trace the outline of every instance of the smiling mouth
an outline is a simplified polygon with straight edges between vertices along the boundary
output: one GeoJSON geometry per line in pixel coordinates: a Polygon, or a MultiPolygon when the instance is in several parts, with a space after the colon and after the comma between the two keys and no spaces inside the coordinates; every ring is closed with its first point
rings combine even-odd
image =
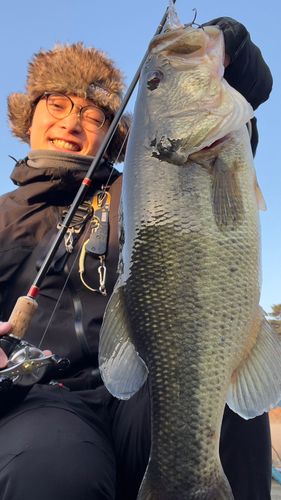
{"type": "Polygon", "coordinates": [[[81,151],[81,147],[76,144],[75,144],[65,141],[57,139],[51,139],[53,140],[49,141],[57,147],[64,149],[66,149],[73,152],[77,152],[81,151]]]}

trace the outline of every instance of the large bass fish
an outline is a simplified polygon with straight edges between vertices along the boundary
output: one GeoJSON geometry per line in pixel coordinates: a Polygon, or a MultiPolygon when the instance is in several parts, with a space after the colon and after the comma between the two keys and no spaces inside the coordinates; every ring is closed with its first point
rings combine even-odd
{"type": "Polygon", "coordinates": [[[138,390],[148,376],[151,398],[152,426],[152,443],[149,463],[137,500],[233,500],[232,492],[221,466],[218,452],[221,422],[226,400],[230,408],[245,418],[251,418],[266,411],[281,399],[281,352],[279,343],[259,306],[260,288],[260,228],[258,210],[264,207],[264,201],[257,183],[246,124],[253,115],[251,106],[223,78],[224,41],[222,33],[215,27],[201,29],[187,28],[174,30],[154,38],[150,45],[150,52],[142,71],[133,124],[126,157],[120,219],[120,245],[119,278],[105,314],[100,343],[100,369],[107,388],[118,398],[128,398],[138,390]]]}

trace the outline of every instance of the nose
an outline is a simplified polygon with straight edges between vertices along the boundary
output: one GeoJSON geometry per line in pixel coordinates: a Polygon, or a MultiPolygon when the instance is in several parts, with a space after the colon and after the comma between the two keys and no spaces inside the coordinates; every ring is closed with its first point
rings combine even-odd
{"type": "Polygon", "coordinates": [[[72,109],[71,113],[64,118],[60,120],[60,126],[61,126],[69,131],[76,131],[80,133],[83,129],[83,128],[80,121],[80,110],[82,106],[79,109],[79,105],[75,104],[74,108],[72,109]]]}

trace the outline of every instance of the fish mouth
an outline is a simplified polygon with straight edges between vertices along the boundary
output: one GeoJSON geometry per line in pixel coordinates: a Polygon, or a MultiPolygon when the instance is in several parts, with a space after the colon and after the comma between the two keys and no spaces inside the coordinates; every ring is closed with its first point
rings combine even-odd
{"type": "Polygon", "coordinates": [[[65,150],[65,149],[72,152],[76,152],[76,153],[81,151],[81,147],[76,143],[71,142],[63,140],[64,139],[51,139],[50,142],[57,148],[65,150]]]}
{"type": "Polygon", "coordinates": [[[188,27],[176,29],[157,36],[153,38],[150,44],[149,49],[150,52],[155,53],[163,52],[166,56],[179,57],[189,56],[194,53],[198,56],[204,55],[206,50],[206,33],[215,37],[219,36],[221,32],[219,28],[213,26],[204,28],[193,28],[189,26],[188,27]]]}

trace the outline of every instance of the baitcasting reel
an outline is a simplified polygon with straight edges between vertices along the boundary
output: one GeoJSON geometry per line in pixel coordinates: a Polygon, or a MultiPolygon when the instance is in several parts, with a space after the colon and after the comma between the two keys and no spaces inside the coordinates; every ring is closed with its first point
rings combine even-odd
{"type": "Polygon", "coordinates": [[[14,385],[23,386],[28,386],[33,385],[39,381],[44,375],[49,364],[50,365],[55,366],[59,371],[63,371],[68,368],[70,363],[67,358],[61,358],[53,354],[48,356],[45,355],[43,351],[32,345],[22,340],[18,340],[8,335],[0,336],[0,346],[4,351],[8,358],[7,368],[0,371],[0,393],[8,392],[14,385]]]}

